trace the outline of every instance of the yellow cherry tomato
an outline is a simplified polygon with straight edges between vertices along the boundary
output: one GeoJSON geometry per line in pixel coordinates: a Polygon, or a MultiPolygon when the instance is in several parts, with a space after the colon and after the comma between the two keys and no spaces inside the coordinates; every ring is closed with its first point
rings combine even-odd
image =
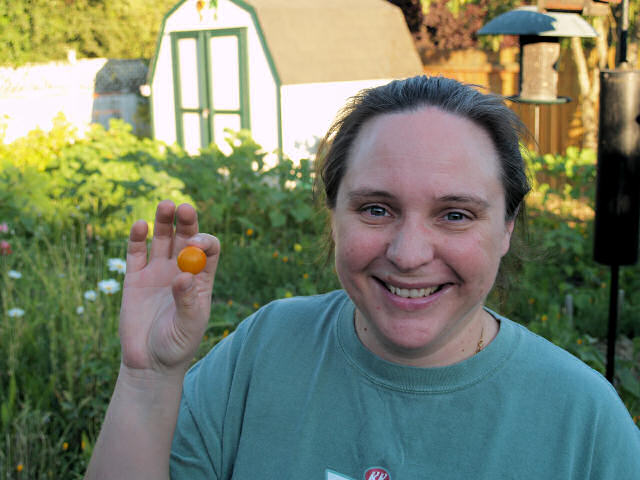
{"type": "Polygon", "coordinates": [[[185,272],[189,272],[193,274],[196,274],[203,270],[206,265],[206,255],[202,249],[194,246],[188,246],[182,249],[177,258],[178,267],[185,272]]]}

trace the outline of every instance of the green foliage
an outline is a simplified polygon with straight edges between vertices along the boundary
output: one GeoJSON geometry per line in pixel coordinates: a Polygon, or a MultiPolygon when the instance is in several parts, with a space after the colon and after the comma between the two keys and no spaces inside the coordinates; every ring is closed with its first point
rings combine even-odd
{"type": "Polygon", "coordinates": [[[50,233],[86,228],[89,235],[113,238],[127,233],[132,222],[140,218],[152,218],[158,201],[169,198],[178,204],[192,200],[182,193],[185,184],[166,173],[162,165],[164,147],[160,143],[138,138],[131,134],[131,127],[122,121],[113,121],[108,131],[98,125],[93,125],[82,138],[60,117],[51,132],[35,131],[9,145],[0,145],[0,217],[10,222],[19,234],[27,236],[40,229],[50,233]]]}
{"type": "MultiPolygon", "coordinates": [[[[529,212],[527,239],[528,249],[522,252],[527,260],[521,263],[520,271],[513,273],[517,280],[511,287],[509,294],[510,299],[505,306],[510,314],[526,322],[536,312],[548,312],[553,305],[564,305],[567,295],[571,295],[577,327],[586,333],[597,338],[605,337],[607,332],[609,268],[593,261],[593,229],[596,163],[596,154],[591,150],[568,148],[566,155],[546,155],[530,159],[529,168],[533,175],[534,190],[530,195],[527,207],[529,212]]],[[[640,336],[640,324],[637,319],[640,305],[640,270],[637,265],[621,269],[620,288],[625,291],[625,301],[622,309],[620,322],[621,332],[631,337],[640,336]]]]}
{"type": "Polygon", "coordinates": [[[312,187],[313,182],[311,161],[303,160],[296,166],[286,158],[271,168],[266,168],[260,148],[249,136],[246,131],[229,136],[228,141],[234,148],[227,157],[213,146],[196,156],[187,157],[171,152],[167,161],[167,172],[184,182],[186,194],[193,198],[197,207],[201,230],[213,232],[220,238],[222,246],[219,274],[216,280],[217,291],[235,291],[234,285],[245,284],[249,281],[244,277],[250,272],[251,284],[247,290],[239,292],[234,298],[250,305],[254,303],[262,304],[274,298],[274,291],[279,298],[288,292],[295,295],[316,293],[321,290],[312,287],[324,285],[338,286],[332,273],[317,274],[317,263],[322,260],[326,215],[313,209],[312,187]],[[300,277],[305,273],[311,277],[300,283],[300,277]]]}
{"type": "Polygon", "coordinates": [[[0,0],[0,57],[5,65],[17,66],[25,63],[66,59],[68,49],[75,49],[79,57],[130,58],[151,58],[154,52],[156,39],[163,17],[177,0],[162,0],[158,1],[142,0],[133,2],[125,0],[0,0]]]}
{"type": "MultiPolygon", "coordinates": [[[[41,233],[37,238],[27,239],[12,235],[5,237],[11,242],[13,254],[0,257],[0,308],[3,320],[0,330],[0,349],[5,354],[0,357],[0,410],[2,414],[2,437],[0,441],[0,478],[80,478],[85,464],[88,442],[81,439],[96,437],[108,402],[119,362],[119,347],[116,333],[119,293],[112,296],[98,292],[94,301],[85,299],[84,294],[87,290],[98,291],[97,284],[105,274],[105,246],[100,244],[89,247],[85,238],[59,237],[54,245],[41,233]]],[[[117,253],[124,250],[123,244],[117,253]]]]}
{"type": "Polygon", "coordinates": [[[169,153],[167,171],[184,182],[186,186],[185,193],[194,199],[198,207],[200,223],[208,230],[216,233],[226,240],[239,241],[251,228],[254,237],[267,241],[279,248],[285,243],[298,242],[302,233],[320,234],[324,225],[324,216],[316,214],[312,205],[312,163],[304,159],[296,168],[289,159],[284,159],[272,168],[266,168],[260,148],[249,136],[246,131],[230,136],[228,141],[234,150],[226,157],[214,145],[199,155],[192,157],[169,153]],[[291,238],[292,229],[301,233],[291,238]]]}
{"type": "MultiPolygon", "coordinates": [[[[122,273],[108,269],[108,258],[124,258],[127,226],[138,217],[152,221],[155,203],[166,196],[197,205],[201,230],[217,234],[222,246],[211,317],[198,358],[234,329],[241,320],[274,298],[321,293],[340,287],[323,245],[327,217],[312,208],[312,165],[307,160],[296,166],[286,159],[272,167],[266,166],[260,149],[245,132],[228,136],[232,152],[226,156],[213,146],[195,157],[152,140],[136,138],[123,124],[115,123],[108,132],[97,126],[81,136],[60,119],[51,133],[33,132],[25,139],[0,147],[0,299],[0,449],[0,479],[29,478],[81,478],[100,427],[120,364],[117,328],[120,292],[101,292],[97,282],[111,278],[121,285],[122,273]]],[[[592,261],[594,152],[571,149],[565,154],[530,159],[530,169],[536,176],[529,205],[529,251],[520,252],[525,259],[512,274],[512,283],[508,291],[494,294],[489,305],[564,348],[599,370],[604,372],[609,270],[592,261]],[[566,295],[571,295],[573,311],[566,309],[566,295]]],[[[621,315],[621,331],[616,386],[633,416],[640,417],[640,324],[640,277],[637,266],[623,268],[620,282],[626,293],[621,315]]]]}

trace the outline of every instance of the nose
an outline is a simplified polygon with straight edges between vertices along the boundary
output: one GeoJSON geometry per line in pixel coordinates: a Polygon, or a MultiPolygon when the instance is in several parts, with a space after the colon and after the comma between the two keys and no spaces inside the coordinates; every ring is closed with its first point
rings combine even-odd
{"type": "Polygon", "coordinates": [[[389,261],[394,264],[397,269],[402,272],[413,271],[432,261],[434,257],[435,248],[434,243],[434,235],[420,220],[406,219],[397,227],[387,247],[386,255],[389,261]]]}

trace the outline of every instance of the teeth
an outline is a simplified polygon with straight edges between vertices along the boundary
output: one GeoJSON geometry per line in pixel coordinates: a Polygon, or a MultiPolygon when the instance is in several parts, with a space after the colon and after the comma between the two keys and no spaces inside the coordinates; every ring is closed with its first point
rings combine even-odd
{"type": "Polygon", "coordinates": [[[419,298],[423,297],[428,296],[434,293],[439,287],[437,286],[429,288],[413,289],[407,289],[399,288],[389,284],[385,283],[388,290],[392,293],[398,296],[405,298],[419,298]]]}

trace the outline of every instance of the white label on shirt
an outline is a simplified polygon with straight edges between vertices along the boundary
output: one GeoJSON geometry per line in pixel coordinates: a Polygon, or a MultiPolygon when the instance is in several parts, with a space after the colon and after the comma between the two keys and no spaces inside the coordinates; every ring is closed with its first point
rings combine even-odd
{"type": "Polygon", "coordinates": [[[338,473],[328,469],[324,472],[326,472],[326,480],[353,480],[352,478],[338,473]]]}

